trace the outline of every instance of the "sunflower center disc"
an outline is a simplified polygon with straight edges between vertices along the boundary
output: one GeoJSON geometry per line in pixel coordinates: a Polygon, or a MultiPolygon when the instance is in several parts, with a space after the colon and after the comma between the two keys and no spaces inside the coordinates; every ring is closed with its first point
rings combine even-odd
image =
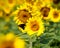
{"type": "Polygon", "coordinates": [[[43,16],[44,17],[48,17],[48,16],[50,9],[51,8],[46,7],[42,7],[44,8],[40,8],[42,9],[40,10],[43,16]]]}
{"type": "Polygon", "coordinates": [[[38,26],[37,22],[33,22],[31,25],[31,30],[36,31],[39,29],[39,24],[38,26]]]}
{"type": "Polygon", "coordinates": [[[54,14],[54,18],[56,18],[60,15],[59,14],[58,12],[54,12],[53,16],[54,14]]]}
{"type": "Polygon", "coordinates": [[[19,17],[18,17],[21,22],[26,23],[27,21],[31,16],[32,15],[28,12],[23,10],[21,10],[18,14],[19,17]]]}

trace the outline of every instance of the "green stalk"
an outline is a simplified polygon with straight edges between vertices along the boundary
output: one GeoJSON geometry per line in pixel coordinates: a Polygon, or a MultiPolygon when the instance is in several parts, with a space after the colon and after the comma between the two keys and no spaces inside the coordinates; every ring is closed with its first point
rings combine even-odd
{"type": "Polygon", "coordinates": [[[30,42],[29,47],[30,48],[32,48],[32,41],[30,36],[29,44],[30,42]]]}

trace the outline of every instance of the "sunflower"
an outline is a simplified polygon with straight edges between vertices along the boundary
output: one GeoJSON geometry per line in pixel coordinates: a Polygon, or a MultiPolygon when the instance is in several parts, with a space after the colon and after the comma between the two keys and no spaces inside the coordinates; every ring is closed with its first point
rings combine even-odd
{"type": "Polygon", "coordinates": [[[49,16],[51,16],[51,21],[55,22],[59,22],[60,18],[60,12],[56,9],[52,9],[50,12],[49,16]]]}
{"type": "Polygon", "coordinates": [[[46,20],[46,19],[50,19],[49,13],[52,9],[53,8],[49,5],[43,5],[40,10],[41,16],[42,18],[46,20]]]}
{"type": "Polygon", "coordinates": [[[19,10],[16,10],[13,14],[17,15],[13,17],[15,18],[14,19],[18,25],[21,24],[25,24],[30,17],[32,17],[31,13],[25,4],[21,6],[19,6],[21,7],[17,9],[19,10]]]}
{"type": "Polygon", "coordinates": [[[25,44],[24,40],[18,37],[16,37],[13,33],[9,33],[6,35],[1,35],[0,38],[0,48],[25,48],[25,44]]]}
{"type": "Polygon", "coordinates": [[[25,32],[24,28],[25,30],[25,25],[27,22],[28,19],[29,21],[29,18],[33,17],[35,15],[36,17],[37,13],[34,11],[36,11],[36,7],[34,6],[30,8],[30,7],[25,4],[23,4],[19,7],[21,8],[18,8],[16,12],[12,13],[15,14],[14,19],[18,25],[19,29],[23,32],[25,32]]]}
{"type": "Polygon", "coordinates": [[[19,23],[22,22],[22,23],[26,23],[27,21],[31,16],[31,15],[27,10],[23,9],[24,10],[20,10],[17,15],[17,19],[19,23]]]}
{"type": "Polygon", "coordinates": [[[38,17],[34,17],[30,18],[26,24],[25,28],[25,32],[26,31],[28,35],[32,35],[36,33],[37,33],[37,36],[41,35],[44,31],[44,26],[42,20],[38,17]]]}
{"type": "Polygon", "coordinates": [[[16,21],[18,23],[19,29],[23,31],[24,33],[23,29],[24,31],[25,24],[30,17],[31,19],[31,14],[26,10],[24,9],[19,11],[17,16],[15,17],[17,18],[16,21]]]}

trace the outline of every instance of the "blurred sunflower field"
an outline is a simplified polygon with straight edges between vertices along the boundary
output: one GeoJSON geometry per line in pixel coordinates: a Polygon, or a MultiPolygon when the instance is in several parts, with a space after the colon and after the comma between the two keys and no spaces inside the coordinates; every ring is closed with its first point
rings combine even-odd
{"type": "Polygon", "coordinates": [[[60,48],[60,0],[0,0],[0,48],[60,48]]]}

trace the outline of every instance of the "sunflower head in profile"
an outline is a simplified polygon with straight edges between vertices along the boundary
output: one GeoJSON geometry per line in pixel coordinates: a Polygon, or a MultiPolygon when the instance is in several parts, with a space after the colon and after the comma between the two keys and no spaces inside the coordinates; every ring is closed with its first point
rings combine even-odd
{"type": "Polygon", "coordinates": [[[20,37],[16,37],[13,33],[7,33],[9,34],[0,36],[0,42],[1,40],[0,44],[0,48],[25,48],[25,41],[24,40],[19,38],[20,37]]]}
{"type": "Polygon", "coordinates": [[[42,8],[41,6],[40,12],[43,19],[45,19],[45,20],[50,18],[49,13],[52,8],[48,6],[43,6],[42,8]]]}
{"type": "Polygon", "coordinates": [[[25,28],[25,32],[26,31],[28,35],[32,35],[36,33],[37,33],[37,36],[40,36],[44,31],[44,26],[42,20],[38,17],[39,18],[35,17],[31,17],[33,18],[30,18],[26,24],[25,28]]]}
{"type": "Polygon", "coordinates": [[[55,22],[59,22],[60,18],[60,13],[57,9],[53,9],[52,11],[51,9],[49,16],[51,16],[51,21],[55,22]]]}

